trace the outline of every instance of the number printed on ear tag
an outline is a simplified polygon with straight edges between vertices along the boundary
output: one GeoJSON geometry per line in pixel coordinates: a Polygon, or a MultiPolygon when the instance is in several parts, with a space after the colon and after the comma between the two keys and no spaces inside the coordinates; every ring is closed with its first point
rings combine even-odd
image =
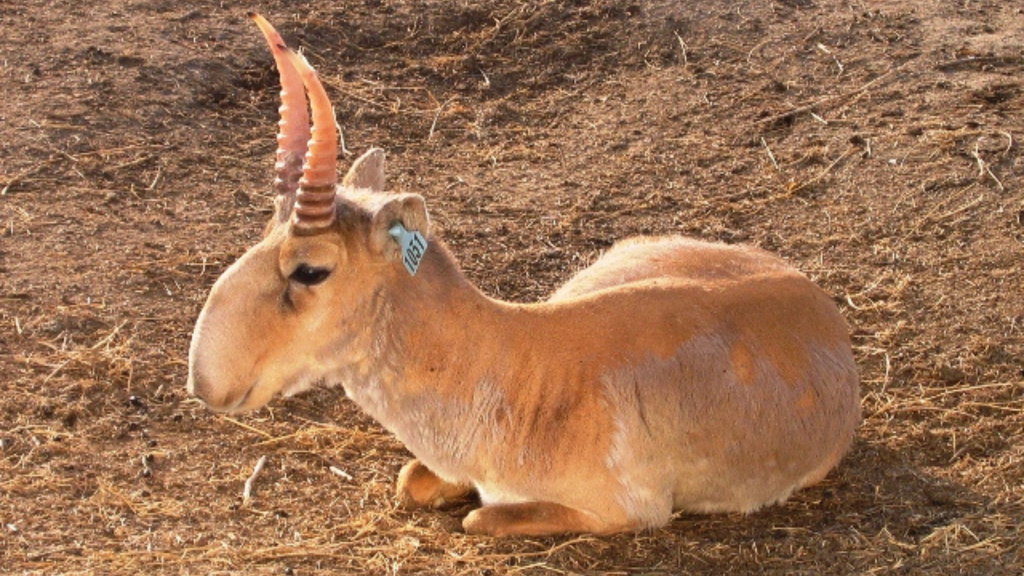
{"type": "Polygon", "coordinates": [[[417,231],[408,231],[401,223],[397,223],[389,229],[389,234],[398,241],[401,248],[402,261],[409,274],[415,276],[427,248],[427,243],[422,234],[417,231]]]}

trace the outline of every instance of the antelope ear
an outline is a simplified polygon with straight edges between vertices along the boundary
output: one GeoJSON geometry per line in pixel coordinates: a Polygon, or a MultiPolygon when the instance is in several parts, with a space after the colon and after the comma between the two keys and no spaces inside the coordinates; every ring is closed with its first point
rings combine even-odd
{"type": "Polygon", "coordinates": [[[414,194],[398,194],[389,198],[374,214],[371,229],[370,245],[373,251],[388,260],[400,261],[402,257],[400,244],[390,232],[394,225],[399,223],[410,232],[418,232],[427,240],[430,236],[430,224],[424,199],[420,195],[414,194]]]}
{"type": "Polygon", "coordinates": [[[366,189],[376,192],[383,192],[385,184],[384,164],[385,154],[381,148],[371,148],[354,162],[343,181],[343,187],[354,189],[366,189]]]}

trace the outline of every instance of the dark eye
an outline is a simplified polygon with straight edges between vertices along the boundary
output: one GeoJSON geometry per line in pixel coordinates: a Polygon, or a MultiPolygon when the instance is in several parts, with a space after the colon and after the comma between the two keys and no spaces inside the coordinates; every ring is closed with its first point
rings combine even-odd
{"type": "Polygon", "coordinates": [[[306,286],[313,286],[321,283],[330,275],[331,270],[324,268],[315,267],[304,264],[300,264],[289,277],[289,279],[306,286]]]}

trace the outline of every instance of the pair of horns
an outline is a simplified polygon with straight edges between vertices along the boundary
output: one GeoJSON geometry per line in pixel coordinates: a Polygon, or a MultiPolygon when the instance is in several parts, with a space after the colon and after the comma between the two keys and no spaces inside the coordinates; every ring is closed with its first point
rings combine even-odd
{"type": "Polygon", "coordinates": [[[291,215],[294,230],[311,234],[331,227],[335,220],[335,199],[337,179],[336,159],[338,144],[338,130],[333,109],[325,91],[314,69],[303,56],[288,48],[280,35],[268,21],[259,14],[251,13],[250,16],[262,32],[270,47],[280,76],[281,86],[281,98],[279,128],[275,168],[277,175],[274,185],[278,198],[278,218],[283,221],[291,215]],[[312,128],[306,98],[307,91],[312,119],[312,128]]]}

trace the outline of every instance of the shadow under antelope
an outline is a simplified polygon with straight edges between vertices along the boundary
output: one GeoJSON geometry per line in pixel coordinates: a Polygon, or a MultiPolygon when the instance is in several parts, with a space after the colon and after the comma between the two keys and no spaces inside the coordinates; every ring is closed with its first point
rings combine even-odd
{"type": "Polygon", "coordinates": [[[423,197],[385,192],[384,153],[377,148],[364,153],[338,185],[336,162],[338,136],[331,104],[312,67],[288,47],[265,19],[252,15],[271,46],[282,83],[275,211],[264,238],[218,278],[198,319],[190,348],[188,388],[214,410],[236,412],[260,408],[278,394],[291,395],[320,382],[341,384],[350,398],[401,440],[416,457],[398,474],[398,499],[411,507],[438,507],[477,491],[483,505],[463,519],[466,532],[499,535],[629,531],[666,524],[674,509],[701,512],[750,511],[785,499],[795,490],[821,480],[849,448],[859,417],[859,383],[846,325],[830,298],[799,272],[768,253],[753,248],[706,243],[680,237],[640,238],[622,241],[542,303],[512,304],[486,297],[464,277],[449,250],[433,236],[423,197]]]}

